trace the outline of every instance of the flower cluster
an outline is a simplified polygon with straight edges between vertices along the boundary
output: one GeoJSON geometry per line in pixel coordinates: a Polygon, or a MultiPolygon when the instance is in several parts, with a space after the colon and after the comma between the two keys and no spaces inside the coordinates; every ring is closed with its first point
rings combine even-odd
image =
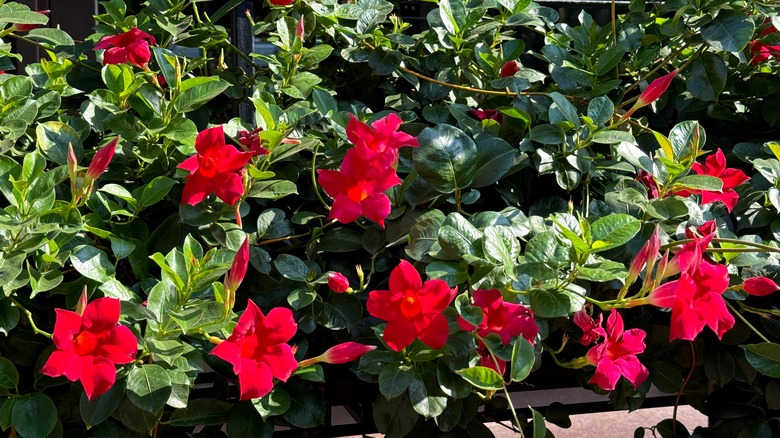
{"type": "MultiPolygon", "coordinates": [[[[596,366],[596,370],[589,383],[597,385],[606,390],[614,390],[621,375],[630,381],[636,389],[649,375],[647,368],[640,362],[636,355],[644,352],[645,347],[644,340],[646,333],[640,329],[625,330],[622,316],[613,308],[607,320],[606,330],[599,328],[593,330],[605,340],[593,347],[587,352],[586,357],[589,362],[596,366]]],[[[598,323],[600,327],[601,316],[598,323]]]]}
{"type": "Polygon", "coordinates": [[[155,45],[156,41],[153,36],[133,26],[129,31],[116,35],[107,35],[101,38],[99,42],[95,45],[95,50],[106,50],[103,54],[103,64],[120,64],[129,63],[145,70],[151,57],[150,45],[155,45]]]}
{"type": "Polygon", "coordinates": [[[401,183],[396,173],[399,147],[407,146],[418,147],[417,138],[398,130],[403,121],[397,115],[391,114],[374,122],[369,126],[352,115],[346,129],[348,139],[355,147],[347,151],[339,170],[318,170],[319,184],[327,194],[333,198],[333,203],[329,217],[344,223],[352,222],[363,216],[384,227],[384,221],[391,210],[390,200],[384,192],[390,188],[401,183]]]}

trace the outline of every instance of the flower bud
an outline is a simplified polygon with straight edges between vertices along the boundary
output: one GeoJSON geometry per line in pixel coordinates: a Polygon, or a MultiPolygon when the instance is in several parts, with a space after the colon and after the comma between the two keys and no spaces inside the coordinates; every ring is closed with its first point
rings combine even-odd
{"type": "Polygon", "coordinates": [[[98,150],[88,168],[86,174],[86,180],[89,182],[96,180],[107,168],[114,155],[115,149],[121,137],[122,136],[118,136],[105,146],[98,150]]]}
{"type": "MultiPolygon", "coordinates": [[[[641,271],[643,267],[647,266],[646,274],[649,275],[656,261],[660,247],[659,228],[656,226],[648,241],[643,246],[637,254],[632,263],[629,270],[629,278],[632,281],[636,278],[641,271]]],[[[629,284],[628,279],[625,283],[629,284]]]]}
{"type": "Polygon", "coordinates": [[[635,104],[633,109],[637,109],[643,107],[652,103],[662,96],[666,91],[679,70],[680,69],[676,69],[671,72],[652,81],[644,91],[640,95],[635,104]]]}
{"type": "Polygon", "coordinates": [[[519,66],[516,61],[512,60],[513,61],[506,61],[503,65],[500,70],[500,77],[503,78],[513,76],[519,71],[519,66]]]}
{"type": "Polygon", "coordinates": [[[304,19],[302,15],[301,17],[296,28],[296,32],[295,33],[298,38],[302,41],[304,40],[305,30],[305,28],[304,19]]]}
{"type": "Polygon", "coordinates": [[[230,269],[225,280],[225,288],[230,291],[232,297],[235,297],[234,293],[242,282],[247,272],[249,260],[249,255],[248,238],[246,238],[236,254],[230,269]]]}
{"type": "Polygon", "coordinates": [[[364,354],[377,348],[376,346],[370,345],[366,345],[354,342],[346,342],[332,347],[318,357],[321,359],[318,361],[333,364],[341,364],[353,361],[357,359],[364,354]]]}
{"type": "Polygon", "coordinates": [[[766,296],[780,290],[780,287],[772,280],[763,276],[756,277],[752,277],[744,280],[741,288],[748,294],[756,296],[766,296]]]}
{"type": "Polygon", "coordinates": [[[77,181],[78,161],[71,143],[69,141],[68,147],[67,160],[67,164],[68,174],[72,184],[75,184],[77,181]]]}
{"type": "Polygon", "coordinates": [[[88,303],[88,296],[87,287],[88,286],[84,285],[81,296],[80,297],[78,302],[77,303],[75,311],[79,316],[83,315],[84,311],[85,310],[88,303]]]}
{"type": "Polygon", "coordinates": [[[350,291],[349,281],[344,275],[338,272],[330,272],[328,275],[328,285],[330,289],[337,293],[342,293],[350,291]]]}

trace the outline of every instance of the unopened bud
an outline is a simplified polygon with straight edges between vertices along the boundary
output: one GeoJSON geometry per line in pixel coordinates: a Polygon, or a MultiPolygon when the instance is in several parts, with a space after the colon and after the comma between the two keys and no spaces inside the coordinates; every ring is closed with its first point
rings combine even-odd
{"type": "Polygon", "coordinates": [[[330,272],[328,275],[328,285],[330,289],[334,292],[339,293],[349,292],[351,290],[348,279],[342,274],[338,272],[330,272]]]}
{"type": "Polygon", "coordinates": [[[772,280],[763,276],[756,277],[752,277],[744,280],[741,288],[747,293],[754,296],[766,296],[780,290],[780,287],[772,280]]]}

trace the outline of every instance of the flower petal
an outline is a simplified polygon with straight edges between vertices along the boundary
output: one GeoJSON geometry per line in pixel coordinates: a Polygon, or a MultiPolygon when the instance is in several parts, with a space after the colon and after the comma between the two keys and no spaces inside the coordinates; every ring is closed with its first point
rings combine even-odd
{"type": "Polygon", "coordinates": [[[457,293],[457,288],[450,288],[444,280],[438,279],[426,281],[420,290],[418,296],[421,303],[423,312],[441,312],[448,307],[449,304],[457,293]]]}
{"type": "Polygon", "coordinates": [[[375,317],[388,321],[398,318],[399,313],[399,300],[403,297],[403,293],[394,292],[389,290],[377,290],[369,293],[369,297],[366,304],[369,314],[375,317]]]}
{"type": "Polygon", "coordinates": [[[100,396],[109,390],[115,382],[116,376],[116,368],[108,359],[97,356],[81,356],[80,360],[82,371],[80,378],[81,383],[84,388],[87,397],[90,401],[94,397],[100,396]]]}
{"type": "Polygon", "coordinates": [[[127,52],[125,48],[121,47],[113,47],[106,50],[103,54],[103,64],[123,64],[127,62],[128,58],[127,52]]]}
{"type": "Polygon", "coordinates": [[[223,127],[220,125],[215,127],[206,129],[202,131],[196,136],[195,147],[199,155],[207,155],[211,150],[215,148],[219,149],[225,146],[225,141],[223,127]]]}
{"type": "Polygon", "coordinates": [[[121,325],[111,330],[107,336],[101,339],[100,349],[107,359],[116,364],[126,364],[135,360],[138,348],[137,340],[135,336],[129,328],[121,325]]]}
{"type": "Polygon", "coordinates": [[[103,297],[105,298],[99,298],[87,304],[86,308],[82,316],[83,322],[83,326],[88,330],[92,332],[97,333],[108,331],[117,326],[119,320],[121,308],[121,301],[115,298],[103,297]]]}
{"type": "Polygon", "coordinates": [[[273,388],[273,377],[270,369],[267,364],[246,358],[241,358],[241,370],[238,374],[240,390],[240,400],[248,400],[262,397],[269,393],[273,388]]]}
{"type": "Polygon", "coordinates": [[[292,374],[298,367],[298,363],[294,356],[291,346],[285,343],[286,344],[278,344],[268,347],[267,351],[263,356],[263,360],[269,368],[273,377],[286,382],[292,374]]]}
{"type": "Polygon", "coordinates": [[[40,370],[40,373],[51,377],[58,377],[64,375],[71,381],[75,381],[79,379],[81,375],[81,365],[78,357],[72,349],[70,350],[54,350],[47,361],[40,370]]]}
{"type": "Polygon", "coordinates": [[[398,317],[388,322],[383,333],[383,339],[387,346],[398,353],[413,342],[417,335],[414,325],[407,318],[398,317]]]}
{"type": "Polygon", "coordinates": [[[392,270],[389,281],[390,290],[397,291],[402,293],[408,290],[418,291],[422,286],[422,281],[419,274],[412,264],[405,260],[401,260],[398,266],[392,270]]]}
{"type": "Polygon", "coordinates": [[[263,327],[263,333],[267,343],[272,344],[286,343],[294,336],[297,330],[297,324],[291,310],[283,307],[277,307],[270,310],[267,315],[263,327]]]}
{"type": "Polygon", "coordinates": [[[56,319],[53,332],[52,340],[56,347],[61,350],[73,350],[73,340],[77,334],[82,330],[82,317],[71,311],[63,309],[55,309],[56,319]]]}
{"type": "Polygon", "coordinates": [[[230,172],[218,174],[211,179],[211,188],[217,197],[228,205],[232,206],[244,195],[244,186],[242,177],[237,173],[230,172]]]}
{"type": "Polygon", "coordinates": [[[442,349],[446,343],[449,334],[449,330],[447,318],[442,313],[438,313],[433,315],[429,323],[425,329],[418,331],[418,338],[425,344],[435,349],[442,349]]]}
{"type": "Polygon", "coordinates": [[[384,220],[390,213],[392,209],[391,203],[388,197],[383,193],[374,193],[361,202],[361,209],[366,218],[375,222],[384,228],[384,220]]]}
{"type": "Polygon", "coordinates": [[[353,201],[346,195],[335,196],[328,219],[332,218],[342,223],[351,223],[358,219],[363,213],[361,204],[353,201]]]}

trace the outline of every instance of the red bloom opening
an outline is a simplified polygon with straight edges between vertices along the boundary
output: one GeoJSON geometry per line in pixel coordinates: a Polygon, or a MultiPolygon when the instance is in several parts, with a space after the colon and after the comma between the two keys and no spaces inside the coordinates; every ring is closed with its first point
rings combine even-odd
{"type": "Polygon", "coordinates": [[[445,345],[449,332],[447,319],[442,313],[452,300],[457,292],[457,288],[450,289],[443,280],[435,279],[423,283],[419,274],[409,262],[402,260],[399,265],[391,272],[389,284],[390,290],[379,290],[370,292],[367,304],[368,311],[371,315],[388,321],[383,336],[386,344],[394,351],[400,351],[417,339],[435,349],[440,349],[445,345]]]}
{"type": "Polygon", "coordinates": [[[729,212],[731,211],[738,201],[739,195],[734,189],[750,179],[743,171],[735,168],[727,168],[725,156],[720,148],[716,153],[707,157],[704,164],[696,163],[691,168],[698,174],[712,176],[721,179],[723,184],[720,192],[701,190],[681,190],[674,193],[680,196],[686,197],[692,194],[701,194],[701,204],[706,205],[718,201],[723,202],[729,212]]]}
{"type": "Polygon", "coordinates": [[[89,180],[95,180],[106,170],[115,153],[115,149],[121,137],[122,136],[117,136],[115,139],[97,151],[86,172],[86,178],[89,180]]]}
{"type": "Polygon", "coordinates": [[[181,163],[178,167],[189,171],[182,195],[181,204],[196,205],[212,192],[220,199],[229,205],[233,205],[244,193],[244,188],[241,172],[252,156],[252,152],[240,152],[234,146],[226,145],[222,125],[202,131],[198,135],[195,142],[197,154],[190,157],[181,163]]]}
{"type": "Polygon", "coordinates": [[[506,61],[502,66],[500,70],[500,77],[503,78],[515,75],[519,70],[519,65],[517,61],[511,60],[513,61],[506,61]]]}
{"type": "Polygon", "coordinates": [[[101,38],[99,42],[95,45],[95,50],[101,50],[106,49],[103,55],[103,64],[118,64],[129,63],[144,69],[151,58],[150,44],[155,46],[156,42],[155,37],[134,27],[127,32],[112,36],[107,35],[101,38]]]}
{"type": "Polygon", "coordinates": [[[642,353],[645,349],[644,339],[646,334],[642,329],[635,329],[625,330],[621,315],[613,308],[607,321],[606,331],[602,331],[605,337],[604,342],[593,347],[588,352],[586,357],[592,364],[596,365],[596,372],[589,382],[607,390],[614,390],[621,375],[629,380],[636,389],[649,375],[647,368],[640,362],[636,355],[642,353]]]}
{"type": "Polygon", "coordinates": [[[273,378],[286,381],[298,367],[292,348],[287,343],[297,331],[297,325],[290,310],[286,308],[273,308],[266,317],[253,301],[249,299],[246,311],[241,315],[231,335],[211,351],[212,354],[232,364],[234,373],[238,376],[240,389],[240,400],[246,400],[263,397],[273,389],[273,378]]]}
{"type": "Polygon", "coordinates": [[[652,81],[645,90],[643,90],[633,108],[639,108],[650,104],[662,96],[666,91],[679,70],[675,68],[675,70],[652,81]]]}
{"type": "Polygon", "coordinates": [[[135,360],[137,349],[137,341],[130,329],[124,326],[118,325],[121,305],[120,300],[113,298],[99,298],[86,305],[83,315],[64,309],[55,309],[56,319],[52,338],[56,348],[42,368],[41,373],[53,377],[64,376],[72,381],[80,380],[84,388],[87,398],[91,399],[107,392],[115,384],[116,372],[115,364],[126,364],[135,360]]]}
{"type": "Polygon", "coordinates": [[[605,332],[601,327],[603,320],[603,315],[599,314],[598,320],[594,320],[589,316],[587,311],[584,308],[574,314],[573,321],[583,332],[579,342],[583,345],[587,346],[597,341],[599,337],[605,336],[605,332]]]}

